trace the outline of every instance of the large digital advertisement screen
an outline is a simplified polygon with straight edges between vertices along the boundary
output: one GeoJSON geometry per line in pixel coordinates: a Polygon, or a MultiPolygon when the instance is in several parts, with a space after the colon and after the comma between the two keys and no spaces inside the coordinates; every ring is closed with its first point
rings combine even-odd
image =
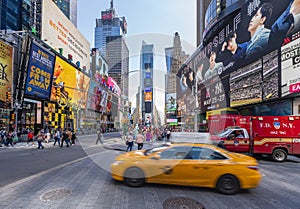
{"type": "Polygon", "coordinates": [[[296,39],[282,47],[281,56],[281,66],[282,70],[281,77],[281,82],[282,96],[287,96],[293,93],[297,93],[300,92],[300,39],[296,39]]]}
{"type": "Polygon", "coordinates": [[[53,76],[53,80],[51,93],[50,100],[58,103],[63,106],[71,103],[75,104],[85,110],[86,106],[87,100],[90,83],[90,78],[86,75],[75,68],[59,57],[57,55],[55,62],[55,66],[53,76]]]}
{"type": "Polygon", "coordinates": [[[53,71],[55,60],[55,55],[49,51],[40,46],[36,43],[32,41],[28,67],[26,83],[25,92],[26,96],[40,99],[49,100],[51,89],[53,71]]]}
{"type": "Polygon", "coordinates": [[[12,97],[11,92],[12,94],[13,74],[13,47],[4,43],[4,42],[0,41],[0,108],[3,109],[11,109],[12,107],[12,97]]]}
{"type": "Polygon", "coordinates": [[[90,44],[87,40],[72,23],[57,6],[53,1],[49,0],[42,0],[42,23],[41,40],[43,40],[50,46],[58,51],[60,47],[63,52],[63,56],[67,58],[70,53],[73,57],[73,62],[75,63],[79,61],[82,68],[90,69],[90,44]]]}
{"type": "Polygon", "coordinates": [[[300,75],[297,70],[299,69],[299,59],[300,17],[300,0],[249,0],[225,17],[219,20],[210,30],[205,36],[202,44],[187,63],[186,70],[181,69],[177,75],[179,82],[177,87],[179,94],[179,99],[191,94],[190,92],[194,89],[197,96],[196,106],[201,112],[228,107],[236,107],[247,104],[257,103],[278,98],[282,96],[287,96],[293,93],[300,92],[300,75]],[[192,69],[193,73],[187,73],[191,71],[192,69]]]}

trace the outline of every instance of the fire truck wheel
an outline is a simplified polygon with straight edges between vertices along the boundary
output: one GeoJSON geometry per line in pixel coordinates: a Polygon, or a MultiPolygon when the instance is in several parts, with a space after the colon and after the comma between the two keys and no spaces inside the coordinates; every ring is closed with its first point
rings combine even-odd
{"type": "Polygon", "coordinates": [[[281,149],[275,149],[272,154],[272,159],[277,162],[284,162],[287,158],[287,154],[285,150],[281,149]]]}
{"type": "Polygon", "coordinates": [[[221,176],[217,182],[217,183],[216,187],[217,191],[223,194],[230,195],[234,194],[240,190],[240,185],[239,181],[235,176],[228,174],[221,176]]]}

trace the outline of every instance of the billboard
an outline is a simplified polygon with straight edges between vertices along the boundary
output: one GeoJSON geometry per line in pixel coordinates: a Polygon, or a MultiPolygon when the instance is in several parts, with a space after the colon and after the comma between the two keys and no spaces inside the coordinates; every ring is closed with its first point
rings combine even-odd
{"type": "Polygon", "coordinates": [[[76,74],[76,83],[74,91],[74,96],[73,103],[78,104],[79,104],[82,109],[85,109],[86,107],[88,95],[88,93],[90,82],[90,77],[89,77],[83,73],[78,70],[75,70],[76,74]]]}
{"type": "Polygon", "coordinates": [[[56,55],[55,65],[54,69],[52,85],[50,99],[51,101],[56,102],[62,106],[66,106],[71,102],[77,101],[77,99],[74,100],[74,91],[76,84],[77,77],[76,76],[76,68],[72,66],[65,61],[61,58],[57,56],[56,55]]]}
{"type": "Polygon", "coordinates": [[[152,102],[152,92],[144,92],[144,101],[147,102],[152,102]]]}
{"type": "Polygon", "coordinates": [[[176,97],[176,93],[172,93],[170,94],[166,94],[166,108],[167,112],[175,112],[177,109],[176,97]]]}
{"type": "Polygon", "coordinates": [[[31,47],[27,75],[25,87],[25,95],[36,99],[49,100],[51,89],[52,79],[53,75],[53,71],[55,60],[55,55],[34,42],[32,42],[31,47]]]}
{"type": "Polygon", "coordinates": [[[287,96],[294,93],[300,92],[300,70],[299,72],[300,66],[300,38],[299,38],[282,47],[281,54],[281,69],[282,67],[281,76],[281,82],[282,96],[287,96]]]}
{"type": "Polygon", "coordinates": [[[104,91],[103,87],[99,85],[100,84],[92,80],[90,82],[88,93],[87,108],[91,110],[93,110],[97,112],[102,112],[106,111],[107,96],[108,96],[106,91],[104,91]]]}
{"type": "MultiPolygon", "coordinates": [[[[214,53],[216,66],[211,66],[212,73],[215,75],[219,75],[223,76],[234,70],[260,58],[261,56],[278,48],[284,43],[285,38],[289,36],[288,29],[291,24],[288,19],[290,13],[291,5],[290,0],[264,0],[258,1],[255,0],[251,1],[247,1],[243,6],[224,18],[211,29],[214,33],[210,33],[210,36],[205,37],[203,53],[210,59],[212,53],[214,53]]],[[[207,71],[203,71],[203,76],[204,76],[207,71]]]]}
{"type": "Polygon", "coordinates": [[[12,107],[12,96],[11,96],[13,84],[13,47],[4,43],[4,42],[0,41],[0,108],[3,109],[11,109],[12,107]]]}
{"type": "MultiPolygon", "coordinates": [[[[196,106],[201,112],[228,107],[236,107],[242,105],[260,102],[278,98],[298,91],[300,84],[296,68],[300,66],[297,64],[300,32],[300,25],[298,16],[300,9],[296,1],[284,0],[250,0],[241,5],[234,11],[218,21],[210,30],[206,35],[201,46],[197,50],[192,57],[186,64],[186,72],[192,69],[195,73],[191,88],[184,80],[181,72],[177,75],[180,82],[177,88],[182,87],[179,91],[179,99],[186,97],[190,92],[194,87],[197,97],[196,106]]],[[[184,79],[188,82],[187,75],[184,79]]]]}
{"type": "Polygon", "coordinates": [[[79,31],[72,23],[57,6],[53,1],[49,0],[42,0],[42,21],[41,40],[44,40],[50,46],[58,51],[61,47],[63,50],[63,56],[67,58],[69,53],[73,56],[73,61],[75,64],[78,60],[81,64],[81,68],[90,69],[90,44],[79,31]]]}

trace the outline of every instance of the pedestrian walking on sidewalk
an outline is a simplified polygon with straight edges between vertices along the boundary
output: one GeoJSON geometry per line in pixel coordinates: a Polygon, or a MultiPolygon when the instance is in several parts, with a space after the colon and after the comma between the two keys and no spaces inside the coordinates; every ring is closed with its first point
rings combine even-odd
{"type": "Polygon", "coordinates": [[[72,130],[71,134],[72,132],[71,141],[72,145],[75,144],[75,139],[77,138],[76,134],[74,130],[72,130]]]}
{"type": "Polygon", "coordinates": [[[142,135],[142,131],[139,131],[138,135],[136,137],[136,142],[138,145],[138,150],[141,150],[143,147],[144,140],[144,136],[142,135]]]}
{"type": "Polygon", "coordinates": [[[13,135],[12,131],[9,131],[6,135],[6,139],[5,144],[7,148],[9,144],[13,147],[14,147],[13,142],[13,135]]]}
{"type": "Polygon", "coordinates": [[[66,142],[68,148],[69,146],[69,138],[68,140],[69,136],[68,131],[69,130],[65,129],[62,135],[62,139],[61,142],[60,147],[63,147],[63,143],[66,142]]]}
{"type": "Polygon", "coordinates": [[[103,146],[103,136],[101,132],[101,130],[100,128],[97,132],[97,136],[96,145],[98,144],[99,141],[103,146]]]}
{"type": "Polygon", "coordinates": [[[133,134],[131,131],[127,137],[127,138],[126,142],[127,146],[126,152],[127,152],[129,151],[127,150],[132,151],[132,148],[134,144],[133,139],[133,134]]]}
{"type": "Polygon", "coordinates": [[[56,133],[54,135],[54,141],[55,139],[53,146],[57,145],[56,144],[57,141],[59,147],[60,145],[61,133],[60,129],[57,129],[56,133]]]}
{"type": "Polygon", "coordinates": [[[45,135],[43,131],[40,130],[36,136],[36,137],[38,144],[38,149],[42,148],[43,149],[44,149],[44,145],[43,147],[42,143],[45,138],[45,135]]]}
{"type": "Polygon", "coordinates": [[[152,141],[152,134],[150,129],[149,127],[146,131],[146,135],[145,133],[146,137],[146,141],[148,142],[152,141]]]}
{"type": "Polygon", "coordinates": [[[49,129],[47,129],[47,131],[45,135],[45,139],[46,143],[50,143],[49,142],[51,138],[51,135],[49,131],[49,129]]]}
{"type": "Polygon", "coordinates": [[[31,143],[32,141],[32,145],[34,145],[34,135],[32,130],[29,130],[28,134],[27,135],[27,147],[30,141],[31,143]]]}

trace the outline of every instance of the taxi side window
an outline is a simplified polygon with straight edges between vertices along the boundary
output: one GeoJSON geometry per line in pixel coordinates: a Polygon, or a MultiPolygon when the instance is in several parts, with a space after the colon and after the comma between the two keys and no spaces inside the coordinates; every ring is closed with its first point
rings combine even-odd
{"type": "Polygon", "coordinates": [[[165,150],[161,153],[161,159],[192,159],[192,156],[190,155],[191,147],[172,147],[172,148],[165,150]]]}
{"type": "Polygon", "coordinates": [[[220,160],[227,159],[226,157],[219,153],[211,149],[206,148],[202,148],[199,159],[202,160],[220,160]]]}

